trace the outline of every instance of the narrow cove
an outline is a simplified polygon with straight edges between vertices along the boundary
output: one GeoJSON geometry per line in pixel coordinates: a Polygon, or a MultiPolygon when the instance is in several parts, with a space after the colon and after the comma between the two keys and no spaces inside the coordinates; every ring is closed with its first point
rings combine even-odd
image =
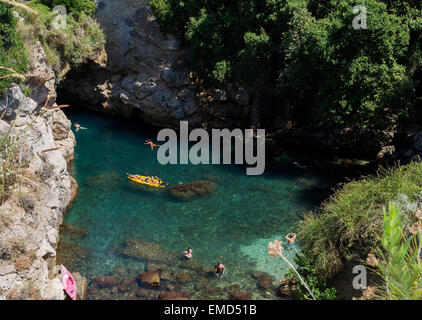
{"type": "MultiPolygon", "coordinates": [[[[232,165],[159,165],[155,152],[143,143],[147,139],[155,140],[158,130],[141,122],[130,122],[121,118],[108,116],[73,107],[67,114],[72,123],[77,122],[88,129],[75,132],[77,141],[72,174],[79,184],[79,196],[65,217],[64,224],[71,227],[73,231],[62,232],[58,252],[58,263],[63,263],[74,272],[79,272],[90,281],[96,277],[113,275],[121,280],[136,276],[147,270],[158,270],[161,275],[160,288],[147,290],[140,296],[138,287],[88,289],[88,299],[128,299],[136,296],[148,299],[154,299],[164,292],[175,291],[181,292],[193,299],[227,299],[236,291],[252,294],[252,299],[278,299],[273,289],[288,271],[288,267],[282,260],[269,257],[267,247],[270,241],[283,239],[290,232],[295,232],[295,225],[301,218],[304,211],[311,210],[325,198],[335,183],[335,178],[305,170],[294,169],[286,155],[286,161],[268,161],[264,176],[247,176],[243,167],[232,165]],[[129,182],[125,172],[157,176],[172,186],[202,180],[216,181],[218,187],[215,194],[185,202],[171,197],[166,192],[140,187],[129,182]],[[227,275],[218,279],[212,272],[214,264],[218,261],[226,265],[227,275]],[[193,261],[186,261],[182,252],[189,247],[193,249],[193,261]],[[135,248],[144,247],[144,252],[133,254],[130,246],[135,248]]],[[[291,262],[300,249],[300,238],[297,245],[284,251],[286,256],[291,262]]]]}

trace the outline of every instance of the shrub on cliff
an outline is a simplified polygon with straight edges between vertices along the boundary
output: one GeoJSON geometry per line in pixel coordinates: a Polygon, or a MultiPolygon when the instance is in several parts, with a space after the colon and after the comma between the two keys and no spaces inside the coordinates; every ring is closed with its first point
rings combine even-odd
{"type": "Polygon", "coordinates": [[[11,76],[14,74],[26,74],[28,63],[28,57],[22,40],[20,34],[16,31],[17,23],[17,19],[13,14],[13,6],[0,2],[0,66],[13,69],[13,71],[6,69],[0,69],[0,95],[4,94],[5,90],[9,87],[12,82],[18,83],[21,81],[21,77],[11,76]]]}
{"type": "Polygon", "coordinates": [[[67,63],[75,65],[79,65],[96,56],[103,48],[105,41],[105,37],[98,24],[88,11],[83,10],[75,14],[68,14],[66,18],[66,23],[65,28],[61,29],[54,28],[53,20],[56,17],[51,8],[41,3],[43,1],[36,1],[27,5],[38,11],[38,16],[29,12],[21,12],[24,19],[24,23],[20,24],[18,29],[28,47],[32,46],[36,41],[40,41],[47,56],[47,62],[57,70],[59,70],[67,63]]]}
{"type": "MultiPolygon", "coordinates": [[[[382,170],[374,177],[368,177],[358,181],[353,181],[342,186],[314,213],[310,212],[306,215],[304,220],[299,223],[299,237],[301,246],[304,252],[322,276],[331,277],[341,271],[346,260],[358,257],[364,260],[369,252],[380,245],[383,229],[383,218],[381,208],[393,199],[401,203],[405,196],[407,203],[422,200],[422,162],[415,162],[405,166],[398,166],[390,170],[382,170]]],[[[404,215],[410,215],[410,210],[404,210],[404,215]]]]}

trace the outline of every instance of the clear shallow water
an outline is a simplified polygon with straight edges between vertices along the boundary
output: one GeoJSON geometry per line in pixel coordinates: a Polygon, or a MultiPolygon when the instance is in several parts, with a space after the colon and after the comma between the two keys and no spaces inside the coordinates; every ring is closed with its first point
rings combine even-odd
{"type": "MultiPolygon", "coordinates": [[[[269,163],[263,176],[246,176],[245,167],[224,165],[160,165],[156,159],[156,153],[144,144],[145,139],[155,139],[158,131],[140,122],[127,123],[124,119],[110,117],[84,110],[77,109],[68,114],[72,122],[78,122],[89,129],[76,132],[77,143],[73,168],[73,174],[79,185],[79,196],[65,218],[64,223],[87,229],[87,237],[75,240],[63,236],[62,241],[72,243],[87,249],[91,255],[76,265],[76,270],[88,278],[110,274],[118,267],[124,266],[142,272],[145,267],[144,263],[117,254],[115,249],[126,239],[137,238],[162,245],[167,251],[181,253],[189,246],[193,249],[194,258],[203,264],[212,268],[217,260],[227,267],[227,275],[224,279],[224,286],[237,283],[252,287],[249,275],[255,271],[267,271],[275,280],[283,279],[288,267],[281,259],[270,259],[267,250],[268,241],[283,240],[286,234],[295,231],[295,226],[303,211],[311,209],[323,199],[331,185],[328,179],[314,174],[278,164],[269,163]],[[126,172],[158,176],[171,185],[209,178],[218,181],[217,194],[187,202],[176,201],[164,192],[149,192],[129,182],[125,176],[126,172]]],[[[286,256],[292,261],[294,256],[300,249],[300,244],[286,251],[286,256]]]]}

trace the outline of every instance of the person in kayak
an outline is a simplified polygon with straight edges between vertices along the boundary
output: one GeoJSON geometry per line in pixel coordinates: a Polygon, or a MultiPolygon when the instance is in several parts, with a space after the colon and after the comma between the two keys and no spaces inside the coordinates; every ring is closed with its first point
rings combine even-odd
{"type": "Polygon", "coordinates": [[[160,145],[155,144],[151,141],[153,140],[146,140],[145,143],[145,145],[150,145],[152,151],[153,149],[154,151],[154,147],[159,147],[160,145]]]}
{"type": "Polygon", "coordinates": [[[297,235],[294,233],[290,233],[285,237],[288,242],[289,246],[291,247],[295,246],[295,242],[297,235]]]}
{"type": "Polygon", "coordinates": [[[189,248],[185,251],[184,252],[184,256],[189,259],[193,258],[192,257],[192,250],[193,249],[189,248]]]}
{"type": "Polygon", "coordinates": [[[215,265],[215,271],[217,276],[224,275],[225,275],[225,266],[223,265],[219,262],[218,261],[215,265]]]}

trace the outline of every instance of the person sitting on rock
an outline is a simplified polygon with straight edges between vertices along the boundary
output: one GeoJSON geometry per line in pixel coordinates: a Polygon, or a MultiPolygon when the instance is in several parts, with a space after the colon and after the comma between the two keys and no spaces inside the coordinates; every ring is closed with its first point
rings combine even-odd
{"type": "Polygon", "coordinates": [[[290,247],[291,247],[295,246],[295,242],[297,235],[294,233],[290,233],[286,236],[286,240],[288,241],[290,247]]]}
{"type": "Polygon", "coordinates": [[[193,258],[192,257],[192,250],[193,249],[189,248],[185,251],[184,252],[184,256],[189,259],[193,258]]]}
{"type": "Polygon", "coordinates": [[[225,266],[223,265],[219,262],[217,262],[215,266],[216,274],[217,276],[224,275],[225,275],[225,266]]]}
{"type": "Polygon", "coordinates": [[[153,140],[146,140],[145,143],[145,145],[150,145],[152,151],[153,149],[154,151],[154,147],[159,147],[160,145],[155,144],[151,141],[153,140]]]}

